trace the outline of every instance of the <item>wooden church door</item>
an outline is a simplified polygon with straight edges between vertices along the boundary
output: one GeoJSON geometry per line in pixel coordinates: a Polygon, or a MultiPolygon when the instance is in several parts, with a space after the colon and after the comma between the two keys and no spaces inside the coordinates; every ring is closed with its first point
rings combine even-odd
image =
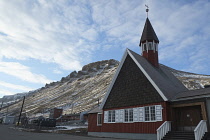
{"type": "Polygon", "coordinates": [[[175,108],[175,119],[174,121],[175,125],[175,129],[181,131],[193,131],[200,121],[201,119],[202,121],[201,108],[200,106],[190,106],[188,107],[181,107],[175,108]]]}

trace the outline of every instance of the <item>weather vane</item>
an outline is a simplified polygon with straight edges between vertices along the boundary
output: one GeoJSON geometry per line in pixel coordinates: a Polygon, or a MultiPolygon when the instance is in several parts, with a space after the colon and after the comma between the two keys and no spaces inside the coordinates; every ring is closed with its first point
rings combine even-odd
{"type": "Polygon", "coordinates": [[[149,6],[148,5],[144,5],[148,8],[146,9],[147,15],[148,18],[149,6]]]}

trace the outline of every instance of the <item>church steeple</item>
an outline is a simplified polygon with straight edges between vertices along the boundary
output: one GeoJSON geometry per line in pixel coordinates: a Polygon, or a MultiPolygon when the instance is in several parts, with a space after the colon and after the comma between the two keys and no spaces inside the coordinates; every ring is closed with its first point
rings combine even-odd
{"type": "MultiPolygon", "coordinates": [[[[140,46],[142,50],[142,54],[144,58],[145,57],[153,66],[158,67],[159,67],[158,56],[158,47],[159,41],[157,36],[147,16],[146,20],[142,34],[140,41],[139,47],[140,46]]],[[[148,12],[148,9],[145,11],[148,12]]]]}
{"type": "Polygon", "coordinates": [[[157,43],[159,43],[159,40],[150,22],[148,18],[146,18],[146,20],[142,34],[140,41],[140,47],[142,42],[146,42],[146,40],[149,41],[153,41],[153,40],[157,43]]]}

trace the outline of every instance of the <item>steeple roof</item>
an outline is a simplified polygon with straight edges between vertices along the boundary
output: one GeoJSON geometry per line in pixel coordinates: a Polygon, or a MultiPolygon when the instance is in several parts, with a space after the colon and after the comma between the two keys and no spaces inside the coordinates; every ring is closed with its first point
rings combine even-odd
{"type": "Polygon", "coordinates": [[[159,43],[158,37],[157,36],[148,18],[147,17],[145,24],[142,34],[140,41],[140,45],[139,46],[141,45],[141,42],[143,42],[147,40],[149,41],[153,41],[153,40],[158,43],[159,43]]]}

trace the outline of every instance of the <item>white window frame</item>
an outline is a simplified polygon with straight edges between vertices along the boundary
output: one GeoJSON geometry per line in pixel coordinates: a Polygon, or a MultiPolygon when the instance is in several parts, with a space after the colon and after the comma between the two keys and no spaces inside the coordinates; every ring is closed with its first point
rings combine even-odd
{"type": "Polygon", "coordinates": [[[97,116],[97,126],[101,126],[102,124],[102,117],[102,113],[98,113],[97,116]],[[99,124],[99,118],[100,119],[100,120],[101,124],[99,124]],[[100,118],[99,117],[100,114],[101,117],[101,118],[100,118]]]}
{"type": "Polygon", "coordinates": [[[115,123],[116,121],[116,115],[115,110],[109,110],[108,113],[108,123],[115,123]],[[110,116],[111,116],[111,117],[110,118],[110,116]]]}
{"type": "Polygon", "coordinates": [[[151,116],[153,115],[151,114],[156,115],[155,113],[155,106],[145,106],[145,110],[143,111],[145,111],[145,122],[152,122],[156,121],[156,116],[151,116]],[[148,111],[150,112],[147,114],[146,112],[146,108],[150,109],[148,111]],[[146,119],[147,119],[146,116],[146,115],[150,115],[149,116],[149,120],[147,120],[146,119]],[[152,108],[154,111],[154,112],[152,112],[152,108]],[[151,118],[154,117],[154,119],[151,118]]]}
{"type": "Polygon", "coordinates": [[[144,122],[153,122],[162,121],[162,106],[160,105],[154,105],[150,106],[145,106],[144,109],[144,114],[145,112],[144,116],[145,120],[144,122]],[[149,120],[146,120],[146,108],[149,108],[149,120]],[[154,108],[154,112],[153,113],[155,116],[153,116],[153,117],[156,119],[152,120],[152,110],[151,112],[152,109],[150,108],[154,108]]]}
{"type": "Polygon", "coordinates": [[[124,121],[125,123],[134,122],[134,109],[132,108],[127,108],[129,109],[124,109],[124,121]],[[126,122],[125,118],[126,120],[125,112],[126,114],[126,110],[128,114],[128,119],[127,117],[128,120],[126,122]],[[132,109],[132,113],[131,115],[131,111],[132,109]],[[132,119],[132,120],[131,121],[131,119],[132,119]]]}
{"type": "MultiPolygon", "coordinates": [[[[104,111],[104,123],[126,123],[143,122],[156,122],[161,121],[163,120],[162,115],[162,105],[153,105],[149,106],[145,106],[136,108],[130,108],[115,110],[104,111]],[[149,120],[146,120],[146,108],[149,108],[149,120]],[[125,113],[126,109],[128,112],[128,121],[125,121],[125,113]],[[131,115],[129,110],[133,110],[131,115]],[[154,120],[151,119],[153,113],[154,120]],[[131,121],[130,117],[132,116],[133,117],[131,121]],[[152,108],[154,109],[152,113],[152,108]],[[114,116],[114,120],[113,118],[114,116]]],[[[98,122],[97,123],[98,125],[98,122]]]]}

